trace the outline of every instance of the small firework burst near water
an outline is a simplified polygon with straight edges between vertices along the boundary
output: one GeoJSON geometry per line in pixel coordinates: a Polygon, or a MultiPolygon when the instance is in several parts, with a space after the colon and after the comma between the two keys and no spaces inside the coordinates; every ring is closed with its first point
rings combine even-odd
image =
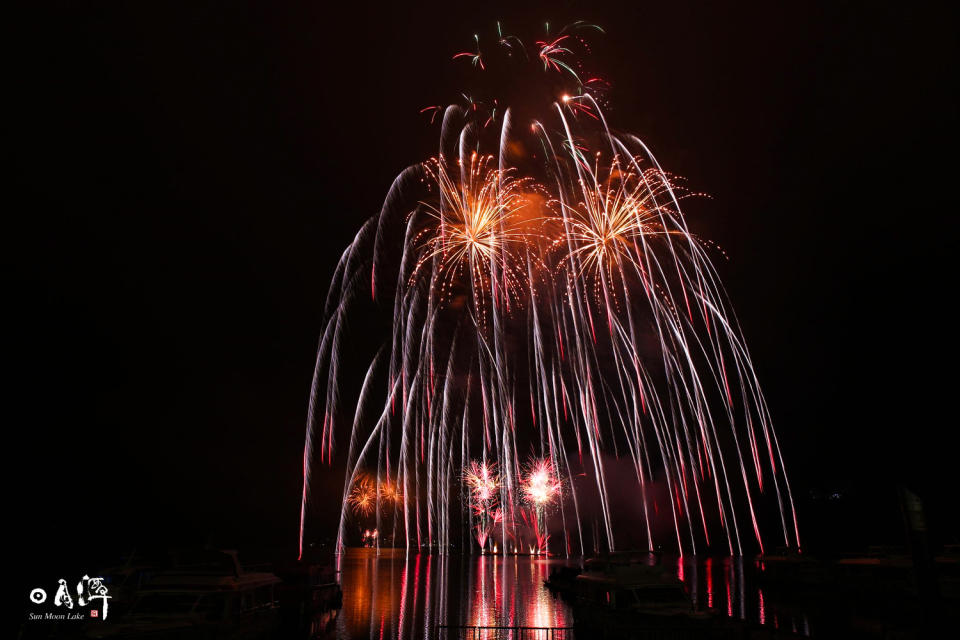
{"type": "Polygon", "coordinates": [[[471,461],[465,476],[466,483],[470,490],[470,496],[473,503],[477,505],[485,505],[497,499],[500,482],[499,476],[496,472],[495,464],[484,462],[471,461]]]}
{"type": "Polygon", "coordinates": [[[496,471],[496,465],[492,463],[471,461],[464,474],[464,481],[469,492],[468,496],[470,512],[470,517],[476,522],[471,529],[481,550],[485,549],[487,540],[493,528],[497,523],[502,522],[503,512],[500,506],[500,478],[496,471]]]}
{"type": "Polygon", "coordinates": [[[543,509],[556,499],[560,490],[560,481],[554,471],[552,462],[548,459],[538,459],[529,463],[522,482],[523,498],[536,509],[543,509]]]}
{"type": "Polygon", "coordinates": [[[530,548],[531,553],[544,553],[548,551],[549,534],[547,533],[545,517],[546,509],[558,499],[561,488],[561,482],[555,471],[553,464],[548,458],[530,460],[522,477],[521,488],[524,501],[529,505],[530,513],[524,515],[524,520],[533,528],[533,536],[536,544],[530,548]]]}
{"type": "Polygon", "coordinates": [[[367,221],[342,255],[331,284],[311,392],[304,451],[301,546],[307,517],[313,464],[331,463],[338,449],[346,465],[338,548],[343,545],[346,517],[376,517],[379,532],[389,512],[394,540],[412,548],[449,549],[457,535],[473,535],[480,548],[549,550],[550,530],[561,533],[566,553],[584,553],[587,547],[617,549],[618,517],[623,531],[639,529],[647,549],[673,543],[682,553],[716,545],[741,554],[746,540],[764,549],[763,511],[779,519],[778,536],[786,546],[799,547],[796,517],[781,451],[747,345],[710,255],[713,245],[692,233],[679,203],[690,195],[679,178],[665,172],[639,137],[610,129],[600,103],[609,83],[587,71],[577,56],[593,26],[578,23],[543,37],[530,49],[500,28],[488,48],[478,36],[474,48],[456,57],[478,75],[493,73],[498,59],[546,74],[553,97],[542,113],[516,112],[505,99],[470,97],[466,105],[427,109],[441,129],[438,156],[398,175],[378,215],[367,221]],[[345,337],[352,318],[363,313],[383,314],[390,328],[368,363],[357,398],[340,397],[345,358],[358,356],[345,337]],[[395,478],[392,494],[364,476],[368,468],[372,478],[395,478]],[[346,446],[334,447],[341,434],[347,434],[346,446]]]}

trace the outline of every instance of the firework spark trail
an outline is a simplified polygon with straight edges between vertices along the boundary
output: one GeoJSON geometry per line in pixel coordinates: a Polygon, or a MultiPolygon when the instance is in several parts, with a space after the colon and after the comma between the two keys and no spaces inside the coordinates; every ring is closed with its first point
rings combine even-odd
{"type": "MultiPolygon", "coordinates": [[[[613,132],[590,88],[609,84],[595,76],[581,84],[573,32],[591,26],[579,22],[541,40],[528,52],[518,37],[506,35],[497,23],[499,49],[572,86],[557,96],[545,118],[519,128],[512,106],[481,96],[464,106],[427,107],[441,124],[438,156],[402,172],[393,182],[379,214],[366,223],[340,258],[331,283],[313,377],[303,455],[304,481],[301,505],[301,553],[310,496],[311,468],[318,448],[321,463],[332,464],[342,404],[339,382],[346,372],[347,327],[366,297],[358,295],[369,281],[370,305],[390,314],[391,330],[366,369],[350,432],[338,544],[342,548],[349,507],[357,518],[375,512],[379,531],[384,504],[394,510],[394,539],[402,532],[406,547],[450,548],[454,520],[463,516],[480,547],[517,548],[532,534],[535,550],[546,550],[550,536],[545,502],[556,505],[568,554],[575,534],[582,554],[591,528],[593,546],[614,549],[618,517],[610,509],[620,488],[610,471],[620,458],[628,462],[639,490],[634,507],[642,514],[647,546],[655,548],[655,522],[666,517],[681,553],[712,544],[716,518],[730,553],[742,552],[741,521],[747,519],[756,546],[764,548],[759,511],[768,492],[775,495],[785,544],[800,546],[795,510],[779,441],[742,332],[705,242],[691,231],[679,202],[693,194],[663,168],[639,137],[613,132]],[[531,478],[538,463],[556,483],[548,501],[530,500],[531,478]],[[598,513],[583,513],[585,502],[599,505],[598,513]],[[524,446],[536,462],[522,462],[524,446]],[[654,502],[658,486],[668,502],[654,502]],[[535,162],[524,148],[539,148],[535,162]],[[370,482],[362,469],[376,466],[370,482]],[[372,408],[383,405],[372,426],[372,408]]],[[[498,48],[482,52],[476,36],[474,50],[455,55],[471,59],[476,73],[490,73],[498,48]]]]}

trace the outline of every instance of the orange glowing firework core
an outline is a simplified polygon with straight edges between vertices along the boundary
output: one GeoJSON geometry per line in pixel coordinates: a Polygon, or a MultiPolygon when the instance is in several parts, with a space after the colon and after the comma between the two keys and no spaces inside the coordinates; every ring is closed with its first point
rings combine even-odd
{"type": "Polygon", "coordinates": [[[388,502],[391,502],[398,505],[402,503],[402,496],[397,486],[386,479],[380,486],[381,499],[388,502]]]}
{"type": "Polygon", "coordinates": [[[355,515],[363,517],[370,516],[377,506],[378,497],[382,508],[389,505],[402,505],[403,497],[396,485],[389,480],[378,482],[367,475],[361,475],[355,480],[354,485],[347,499],[355,515]]]}
{"type": "MultiPolygon", "coordinates": [[[[609,274],[622,269],[625,264],[637,264],[642,252],[642,238],[665,234],[664,227],[658,218],[668,212],[665,205],[658,202],[658,196],[663,196],[662,200],[669,201],[667,192],[673,190],[674,186],[663,173],[652,170],[642,171],[638,169],[640,158],[629,158],[626,162],[629,168],[623,169],[619,155],[610,163],[605,180],[593,180],[592,184],[581,182],[584,198],[574,206],[563,205],[563,216],[559,219],[567,222],[573,245],[572,253],[580,260],[579,275],[586,271],[609,274]]],[[[596,176],[600,173],[598,165],[589,175],[596,176]]]]}
{"type": "Polygon", "coordinates": [[[441,275],[439,281],[441,291],[448,290],[458,274],[466,273],[479,294],[495,284],[491,277],[496,270],[506,291],[519,294],[524,284],[523,249],[530,247],[530,235],[522,228],[523,222],[518,213],[530,203],[523,192],[526,187],[534,188],[532,180],[514,178],[511,171],[490,167],[492,156],[479,156],[474,152],[467,163],[458,163],[459,180],[451,176],[442,157],[423,164],[430,185],[437,188],[439,199],[437,203],[422,203],[428,214],[437,221],[436,227],[430,231],[424,243],[425,249],[411,277],[411,281],[425,265],[438,258],[441,275]]]}
{"type": "Polygon", "coordinates": [[[349,501],[354,511],[358,515],[367,516],[371,514],[375,505],[376,497],[376,490],[369,484],[365,482],[355,486],[349,497],[349,501]]]}

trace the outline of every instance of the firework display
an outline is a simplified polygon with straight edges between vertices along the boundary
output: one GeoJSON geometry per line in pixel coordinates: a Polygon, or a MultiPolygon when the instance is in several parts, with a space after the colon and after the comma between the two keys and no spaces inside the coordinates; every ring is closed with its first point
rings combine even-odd
{"type": "Polygon", "coordinates": [[[666,172],[638,136],[612,129],[605,115],[610,83],[587,70],[588,36],[601,30],[592,24],[575,23],[526,43],[498,26],[488,43],[480,36],[451,62],[484,79],[493,74],[530,73],[538,82],[513,84],[531,89],[504,96],[471,94],[466,104],[423,109],[440,129],[438,155],[403,171],[395,180],[379,214],[366,222],[341,257],[331,283],[311,391],[303,457],[304,479],[301,512],[301,551],[310,500],[312,468],[319,463],[347,465],[337,548],[343,548],[347,518],[375,519],[376,532],[391,533],[396,544],[446,552],[468,537],[477,551],[548,553],[553,539],[567,554],[617,548],[620,528],[641,532],[632,546],[672,546],[684,553],[717,545],[739,555],[748,543],[763,550],[769,535],[789,547],[800,546],[795,511],[777,435],[745,341],[712,259],[715,247],[692,232],[679,203],[691,194],[681,179],[666,172]],[[357,398],[340,394],[357,354],[348,348],[347,327],[354,317],[374,308],[389,327],[366,366],[357,398]]]}

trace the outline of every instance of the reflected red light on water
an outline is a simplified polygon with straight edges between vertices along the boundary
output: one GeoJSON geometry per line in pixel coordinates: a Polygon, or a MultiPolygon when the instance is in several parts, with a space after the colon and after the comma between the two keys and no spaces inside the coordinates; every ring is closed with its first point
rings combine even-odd
{"type": "Polygon", "coordinates": [[[729,561],[725,560],[724,565],[724,580],[726,589],[727,611],[728,618],[733,616],[733,604],[731,594],[730,568],[729,561]]]}
{"type": "Polygon", "coordinates": [[[713,558],[707,558],[705,562],[706,583],[707,593],[707,604],[708,608],[713,608],[713,578],[712,574],[713,558]]]}
{"type": "MultiPolygon", "coordinates": [[[[571,610],[562,600],[554,598],[543,584],[560,561],[539,556],[509,556],[489,555],[459,558],[405,553],[400,549],[351,549],[339,565],[344,567],[341,577],[344,600],[338,619],[337,637],[344,640],[407,640],[436,637],[433,630],[444,624],[483,627],[567,627],[573,625],[571,610]]],[[[783,601],[755,582],[760,570],[759,562],[737,558],[698,558],[686,556],[682,559],[663,559],[662,569],[682,580],[696,610],[724,608],[718,603],[715,580],[723,580],[726,598],[726,616],[742,618],[750,624],[770,625],[779,629],[783,617],[783,628],[809,636],[811,623],[803,613],[784,613],[783,601]],[[721,576],[716,576],[715,565],[721,561],[721,576]]],[[[471,638],[491,640],[500,637],[495,630],[484,630],[471,638]]],[[[614,593],[600,593],[601,600],[615,601],[614,593]]]]}

